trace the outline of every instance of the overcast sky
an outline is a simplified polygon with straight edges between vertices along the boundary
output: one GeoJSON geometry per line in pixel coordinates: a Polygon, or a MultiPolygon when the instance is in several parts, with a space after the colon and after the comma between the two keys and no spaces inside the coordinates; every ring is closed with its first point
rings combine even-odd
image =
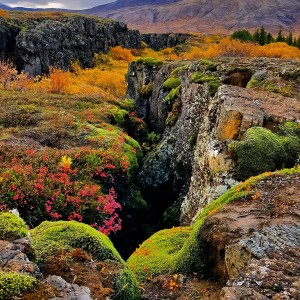
{"type": "Polygon", "coordinates": [[[77,9],[81,9],[94,7],[98,5],[104,4],[109,2],[113,2],[115,0],[66,0],[62,1],[56,0],[49,1],[45,0],[35,0],[37,1],[31,0],[26,1],[14,0],[10,0],[6,1],[4,0],[0,0],[0,3],[2,3],[9,6],[14,7],[18,6],[36,8],[60,8],[77,9]]]}

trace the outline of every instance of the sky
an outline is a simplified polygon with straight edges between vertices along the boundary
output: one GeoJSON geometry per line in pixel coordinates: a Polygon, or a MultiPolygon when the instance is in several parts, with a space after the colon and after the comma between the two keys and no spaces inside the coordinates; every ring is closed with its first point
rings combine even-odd
{"type": "Polygon", "coordinates": [[[10,0],[6,1],[4,0],[0,0],[0,3],[13,7],[20,6],[20,7],[41,8],[58,8],[77,9],[81,9],[94,7],[98,5],[104,4],[109,2],[113,2],[115,0],[62,0],[64,1],[54,0],[50,1],[44,0],[35,0],[37,1],[31,0],[26,1],[14,0],[10,0]]]}

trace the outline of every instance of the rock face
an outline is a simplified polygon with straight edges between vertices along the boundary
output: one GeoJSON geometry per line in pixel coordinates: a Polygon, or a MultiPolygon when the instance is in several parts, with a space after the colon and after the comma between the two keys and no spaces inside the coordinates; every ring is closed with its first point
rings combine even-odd
{"type": "Polygon", "coordinates": [[[158,70],[141,65],[131,64],[128,76],[128,88],[129,94],[135,101],[137,105],[137,114],[147,122],[151,130],[163,133],[163,139],[154,151],[147,156],[138,178],[138,184],[144,190],[145,196],[154,193],[157,202],[166,206],[181,205],[181,224],[189,225],[199,210],[237,183],[234,176],[236,168],[236,160],[227,148],[232,141],[238,141],[242,139],[245,131],[251,127],[260,126],[276,131],[279,124],[288,121],[299,122],[300,118],[299,85],[299,77],[291,76],[299,67],[298,62],[288,61],[283,62],[275,59],[255,59],[251,61],[240,59],[228,59],[211,62],[189,63],[182,64],[168,63],[158,70]],[[165,80],[175,75],[173,70],[177,70],[181,85],[180,100],[182,104],[176,121],[167,125],[170,115],[174,115],[174,109],[164,101],[169,92],[164,89],[163,84],[165,80]],[[214,95],[212,92],[212,79],[219,83],[220,87],[214,95]],[[145,94],[139,93],[150,83],[153,87],[152,92],[145,94]],[[204,74],[211,76],[198,83],[195,78],[204,74]],[[270,92],[275,84],[278,88],[275,93],[270,92]],[[170,201],[170,197],[175,197],[175,204],[170,201]],[[254,81],[256,84],[255,89],[251,89],[254,81]]]}
{"type": "Polygon", "coordinates": [[[149,45],[149,47],[157,51],[167,47],[174,47],[179,44],[182,44],[187,41],[190,36],[187,34],[164,34],[150,33],[148,34],[143,34],[142,37],[143,41],[149,45]]]}
{"type": "Polygon", "coordinates": [[[168,35],[170,34],[160,35],[155,34],[147,35],[141,35],[137,30],[129,30],[125,24],[108,20],[94,18],[75,15],[64,15],[59,14],[54,18],[30,18],[19,20],[10,20],[7,22],[0,18],[0,51],[5,53],[18,64],[18,68],[32,75],[36,75],[48,72],[49,66],[54,66],[64,69],[68,69],[72,61],[78,60],[83,67],[92,67],[93,57],[96,52],[107,53],[111,47],[119,45],[126,48],[132,48],[139,49],[142,41],[144,41],[152,48],[156,50],[166,47],[174,46],[185,41],[189,35],[168,35]]]}
{"type": "Polygon", "coordinates": [[[252,196],[233,202],[225,207],[222,211],[212,215],[208,218],[200,234],[208,249],[206,249],[208,254],[207,260],[212,262],[211,269],[218,276],[227,280],[227,287],[223,289],[223,299],[298,299],[300,295],[299,282],[300,271],[299,258],[300,251],[299,196],[300,178],[299,174],[280,176],[273,176],[257,184],[254,188],[255,192],[252,196]]]}
{"type": "Polygon", "coordinates": [[[0,241],[0,268],[6,270],[12,271],[33,276],[37,278],[41,278],[42,276],[39,269],[37,265],[30,260],[34,254],[33,249],[31,248],[29,240],[25,238],[11,242],[5,241],[0,241]]]}
{"type": "Polygon", "coordinates": [[[112,47],[119,45],[129,48],[140,48],[141,37],[138,31],[134,31],[128,30],[126,25],[121,23],[99,19],[80,16],[60,16],[55,19],[48,19],[44,18],[36,19],[29,19],[18,22],[13,26],[8,24],[5,26],[16,28],[13,35],[3,34],[2,38],[4,51],[11,52],[7,45],[13,44],[13,56],[18,58],[19,67],[32,75],[35,75],[48,72],[49,66],[55,66],[63,69],[67,69],[72,61],[79,60],[83,67],[91,67],[94,53],[99,52],[106,53],[112,47]]]}

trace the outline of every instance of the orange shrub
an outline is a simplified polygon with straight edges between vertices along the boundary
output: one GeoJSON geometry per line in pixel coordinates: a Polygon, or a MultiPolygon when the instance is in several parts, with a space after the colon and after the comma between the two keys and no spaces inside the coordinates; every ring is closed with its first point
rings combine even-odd
{"type": "Polygon", "coordinates": [[[130,62],[134,60],[134,57],[129,49],[126,49],[120,46],[116,46],[116,47],[110,49],[110,53],[111,57],[115,60],[122,60],[128,62],[130,62]]]}
{"type": "Polygon", "coordinates": [[[2,85],[3,89],[8,89],[11,85],[12,81],[14,80],[16,75],[17,75],[17,71],[11,61],[8,61],[0,60],[0,81],[2,85]]]}
{"type": "Polygon", "coordinates": [[[70,72],[64,72],[63,70],[55,68],[50,68],[50,73],[49,77],[50,79],[50,83],[49,92],[52,93],[58,94],[67,93],[67,89],[70,84],[71,75],[70,72]]]}
{"type": "Polygon", "coordinates": [[[1,9],[0,10],[0,17],[5,18],[3,19],[8,19],[9,17],[8,13],[5,11],[1,9]]]}

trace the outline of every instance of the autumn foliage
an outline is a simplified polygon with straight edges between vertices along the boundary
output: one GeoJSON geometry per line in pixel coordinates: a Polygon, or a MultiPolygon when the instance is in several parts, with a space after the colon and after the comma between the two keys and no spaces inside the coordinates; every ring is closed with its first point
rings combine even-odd
{"type": "Polygon", "coordinates": [[[8,13],[5,11],[1,9],[0,10],[0,18],[8,19],[9,17],[8,13]]]}

